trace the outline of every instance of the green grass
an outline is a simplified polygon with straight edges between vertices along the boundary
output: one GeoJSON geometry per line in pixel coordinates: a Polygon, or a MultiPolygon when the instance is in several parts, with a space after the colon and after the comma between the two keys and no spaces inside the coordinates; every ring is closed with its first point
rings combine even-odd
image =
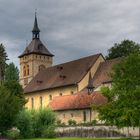
{"type": "Polygon", "coordinates": [[[131,140],[133,139],[125,138],[57,138],[49,139],[45,138],[47,139],[43,138],[34,138],[32,139],[20,139],[23,140],[131,140]]]}

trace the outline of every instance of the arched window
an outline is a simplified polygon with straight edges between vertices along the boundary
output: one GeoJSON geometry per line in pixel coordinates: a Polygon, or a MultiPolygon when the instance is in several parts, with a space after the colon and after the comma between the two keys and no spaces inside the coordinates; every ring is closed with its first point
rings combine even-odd
{"type": "Polygon", "coordinates": [[[24,65],[23,70],[23,76],[26,76],[26,67],[24,65]]]}
{"type": "Polygon", "coordinates": [[[83,111],[83,120],[85,123],[87,118],[86,117],[86,111],[83,111]]]}
{"type": "Polygon", "coordinates": [[[40,96],[40,108],[42,108],[42,96],[40,96]]]}
{"type": "Polygon", "coordinates": [[[49,95],[49,100],[52,100],[52,95],[49,95]]]}
{"type": "Polygon", "coordinates": [[[44,65],[40,65],[39,67],[39,71],[43,70],[44,68],[45,70],[45,66],[44,65]]]}
{"type": "Polygon", "coordinates": [[[29,75],[29,65],[27,65],[27,75],[29,75]]]}
{"type": "Polygon", "coordinates": [[[33,110],[34,108],[34,98],[31,98],[31,104],[33,110]]]}

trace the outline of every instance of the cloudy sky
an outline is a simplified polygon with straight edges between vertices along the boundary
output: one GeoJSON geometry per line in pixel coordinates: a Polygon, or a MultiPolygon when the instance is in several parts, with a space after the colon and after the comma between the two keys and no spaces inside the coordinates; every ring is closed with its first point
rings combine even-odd
{"type": "Polygon", "coordinates": [[[47,47],[55,56],[54,60],[54,64],[56,64],[72,60],[94,54],[99,53],[107,54],[107,50],[116,42],[119,42],[124,39],[130,39],[139,43],[140,43],[140,0],[0,0],[0,43],[3,43],[6,48],[10,61],[13,61],[18,67],[18,56],[22,53],[26,46],[30,42],[32,38],[31,33],[33,26],[35,9],[37,9],[37,14],[39,27],[41,31],[41,40],[47,47]]]}

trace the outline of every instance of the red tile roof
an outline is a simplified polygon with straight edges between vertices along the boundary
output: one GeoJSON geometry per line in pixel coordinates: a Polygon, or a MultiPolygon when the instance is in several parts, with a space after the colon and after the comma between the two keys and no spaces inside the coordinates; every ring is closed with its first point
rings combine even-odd
{"type": "Polygon", "coordinates": [[[87,93],[87,89],[85,92],[85,90],[81,92],[73,95],[58,96],[53,99],[49,104],[48,106],[54,110],[54,111],[67,110],[83,109],[87,108],[91,108],[93,104],[94,105],[99,105],[103,104],[107,102],[107,100],[103,95],[96,91],[92,92],[94,93],[89,94],[87,93]]]}
{"type": "Polygon", "coordinates": [[[51,89],[52,88],[65,86],[72,85],[76,85],[79,81],[83,79],[83,78],[87,73],[96,61],[101,54],[98,54],[83,58],[69,62],[50,67],[39,72],[27,86],[25,87],[24,92],[27,93],[34,92],[47,89],[51,89]]]}

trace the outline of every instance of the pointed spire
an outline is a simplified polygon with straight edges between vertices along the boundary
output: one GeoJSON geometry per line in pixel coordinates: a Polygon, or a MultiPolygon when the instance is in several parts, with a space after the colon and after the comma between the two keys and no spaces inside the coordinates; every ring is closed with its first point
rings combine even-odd
{"type": "Polygon", "coordinates": [[[89,79],[87,87],[88,91],[89,94],[93,92],[94,87],[92,81],[91,71],[90,73],[89,71],[89,79]]]}
{"type": "Polygon", "coordinates": [[[37,18],[36,14],[37,14],[35,10],[35,15],[34,26],[32,31],[33,35],[33,40],[35,38],[39,38],[39,34],[40,30],[38,26],[37,18]]]}

